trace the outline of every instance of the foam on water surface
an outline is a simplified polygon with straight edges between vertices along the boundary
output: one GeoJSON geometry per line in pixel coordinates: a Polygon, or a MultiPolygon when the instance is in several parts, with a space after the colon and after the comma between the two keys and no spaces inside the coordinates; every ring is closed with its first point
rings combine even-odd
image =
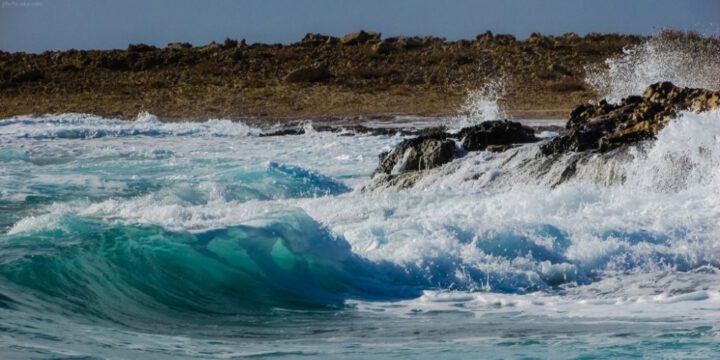
{"type": "MultiPolygon", "coordinates": [[[[395,353],[407,341],[429,357],[441,354],[442,342],[453,341],[461,353],[492,350],[508,356],[521,356],[525,348],[543,354],[550,341],[562,345],[572,354],[588,354],[598,334],[614,339],[618,355],[634,353],[625,347],[640,338],[658,340],[643,350],[661,352],[666,344],[659,336],[701,340],[707,349],[717,348],[715,326],[720,305],[719,259],[720,177],[720,112],[685,113],[664,130],[655,142],[609,156],[594,154],[579,162],[574,177],[558,185],[557,180],[573,157],[538,162],[537,145],[531,144],[502,153],[472,153],[428,173],[413,189],[360,192],[376,165],[378,154],[404,139],[400,136],[357,136],[309,131],[299,136],[259,137],[260,129],[224,120],[167,124],[145,114],[133,123],[76,114],[12,119],[0,123],[0,312],[7,330],[2,341],[9,355],[31,350],[46,357],[104,353],[99,344],[112,343],[122,355],[159,358],[190,357],[274,356],[267,347],[280,345],[288,357],[395,353]],[[35,335],[22,335],[18,328],[36,327],[35,335]],[[157,336],[140,336],[157,326],[163,324],[157,336]],[[47,322],[38,328],[30,312],[47,322]],[[319,336],[327,331],[335,333],[332,340],[319,336]],[[357,343],[357,352],[346,343],[357,343]]],[[[704,355],[681,347],[678,354],[704,355]]]]}

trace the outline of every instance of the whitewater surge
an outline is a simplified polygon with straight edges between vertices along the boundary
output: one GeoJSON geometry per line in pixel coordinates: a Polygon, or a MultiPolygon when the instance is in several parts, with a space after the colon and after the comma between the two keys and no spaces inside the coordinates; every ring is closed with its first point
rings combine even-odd
{"type": "MultiPolygon", "coordinates": [[[[497,351],[519,331],[535,332],[539,338],[521,348],[547,352],[547,342],[569,344],[569,353],[586,354],[598,333],[613,336],[630,332],[658,340],[648,348],[657,352],[666,344],[656,336],[699,339],[716,347],[720,286],[716,270],[720,265],[720,197],[720,112],[684,113],[660,133],[657,140],[612,153],[538,157],[538,144],[530,144],[501,153],[474,152],[430,172],[411,189],[361,192],[377,163],[377,155],[401,142],[404,137],[306,131],[305,135],[262,137],[263,129],[224,120],[195,123],[163,123],[147,113],[130,122],[77,114],[14,118],[0,122],[0,316],[4,327],[0,353],[16,355],[30,350],[44,357],[105,353],[153,358],[344,354],[351,357],[368,352],[380,354],[410,340],[428,357],[442,353],[433,343],[453,340],[465,351],[493,350],[511,357],[523,353],[513,345],[497,351]],[[359,351],[341,347],[348,342],[360,342],[359,351]],[[280,343],[280,353],[266,352],[280,343]]],[[[619,348],[633,340],[617,337],[619,348]]]]}

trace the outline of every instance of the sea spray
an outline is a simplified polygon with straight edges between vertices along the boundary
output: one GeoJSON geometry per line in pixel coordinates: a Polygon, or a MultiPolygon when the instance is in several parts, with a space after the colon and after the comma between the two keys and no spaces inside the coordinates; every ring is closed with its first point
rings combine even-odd
{"type": "Polygon", "coordinates": [[[720,39],[711,37],[705,38],[693,33],[685,33],[677,31],[663,31],[656,36],[649,38],[639,45],[624,49],[623,54],[617,57],[607,59],[603,65],[586,68],[586,82],[598,93],[599,97],[607,99],[611,102],[617,102],[621,99],[631,95],[641,94],[648,85],[662,81],[669,81],[678,86],[716,90],[720,89],[720,39]]]}
{"type": "Polygon", "coordinates": [[[478,89],[473,89],[468,91],[465,101],[461,106],[456,116],[449,126],[458,129],[465,127],[476,125],[484,121],[493,120],[500,120],[509,118],[499,103],[505,94],[505,86],[502,79],[497,79],[486,82],[483,86],[478,89]]]}

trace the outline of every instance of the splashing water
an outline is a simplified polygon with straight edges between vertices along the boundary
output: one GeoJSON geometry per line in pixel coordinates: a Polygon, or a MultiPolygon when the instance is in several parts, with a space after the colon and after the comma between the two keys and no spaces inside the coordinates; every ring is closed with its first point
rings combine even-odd
{"type": "Polygon", "coordinates": [[[504,84],[502,80],[493,80],[486,83],[479,89],[469,91],[465,101],[451,125],[454,128],[460,128],[479,124],[484,121],[508,119],[507,115],[501,107],[499,102],[503,97],[505,90],[504,84]]]}
{"type": "MultiPolygon", "coordinates": [[[[684,113],[661,132],[655,142],[612,154],[569,155],[547,160],[537,158],[537,143],[499,153],[475,152],[432,171],[411,190],[360,192],[376,165],[377,154],[404,139],[400,136],[364,136],[310,131],[298,136],[259,137],[260,129],[223,120],[200,123],[161,123],[147,114],[132,122],[77,115],[14,118],[0,122],[0,352],[10,359],[32,353],[39,357],[84,356],[151,358],[222,358],[244,356],[383,357],[405,353],[433,359],[451,350],[469,354],[481,351],[511,358],[525,354],[591,356],[598,346],[610,346],[618,356],[648,354],[705,357],[718,349],[716,324],[720,307],[719,257],[720,213],[720,112],[684,113]]],[[[472,116],[495,116],[479,110],[472,116]]]]}
{"type": "Polygon", "coordinates": [[[641,44],[624,50],[623,55],[605,60],[604,66],[586,69],[586,82],[597,91],[600,96],[613,102],[617,102],[630,95],[642,94],[645,88],[650,84],[662,81],[669,81],[679,86],[719,90],[720,84],[720,39],[714,38],[703,38],[696,35],[670,31],[665,31],[656,36],[650,38],[641,44]]]}

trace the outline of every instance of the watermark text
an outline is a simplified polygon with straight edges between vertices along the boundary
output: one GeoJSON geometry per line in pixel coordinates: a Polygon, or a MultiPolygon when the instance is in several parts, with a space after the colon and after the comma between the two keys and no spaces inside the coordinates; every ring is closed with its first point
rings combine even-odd
{"type": "Polygon", "coordinates": [[[39,7],[43,6],[43,2],[41,1],[4,1],[0,2],[0,8],[14,8],[12,7],[21,8],[19,7],[26,8],[39,7]]]}

